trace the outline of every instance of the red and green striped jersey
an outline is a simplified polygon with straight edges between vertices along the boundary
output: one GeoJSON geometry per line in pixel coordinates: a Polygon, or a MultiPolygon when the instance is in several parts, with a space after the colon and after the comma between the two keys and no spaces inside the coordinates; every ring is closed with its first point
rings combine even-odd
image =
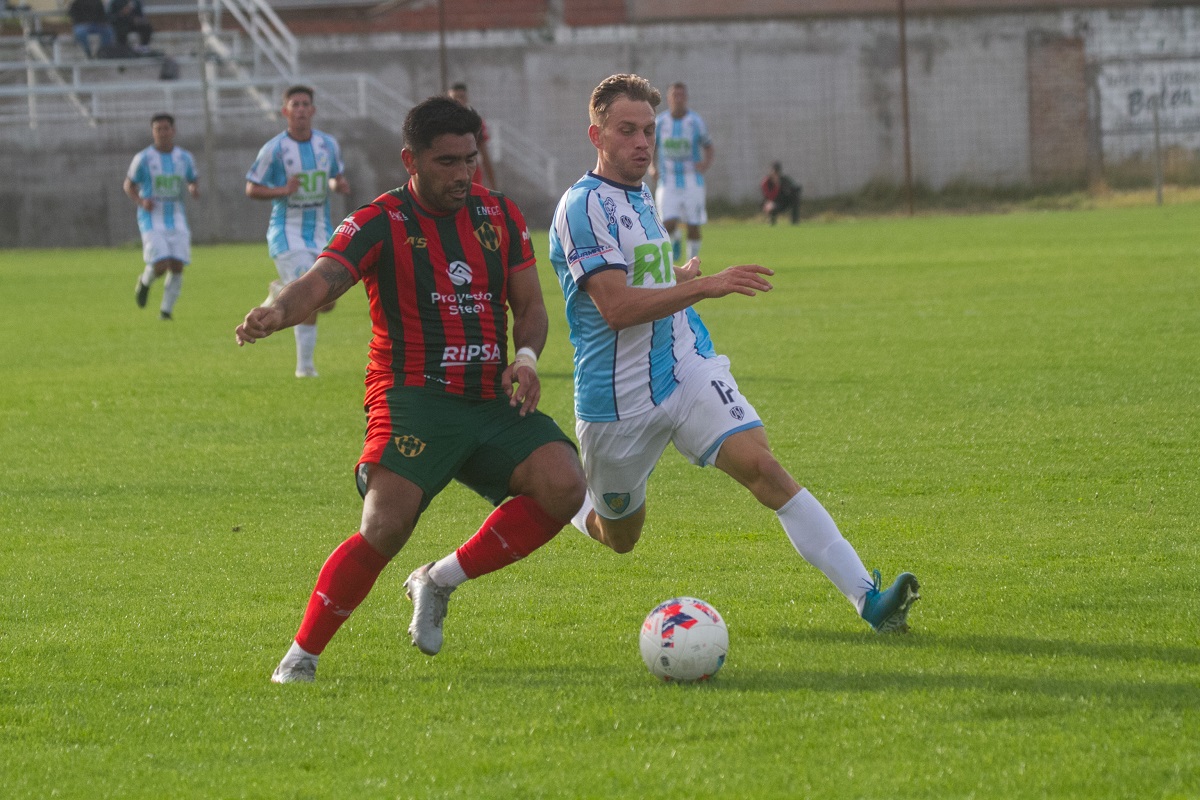
{"type": "Polygon", "coordinates": [[[369,299],[373,333],[367,379],[394,380],[397,385],[434,388],[473,399],[491,399],[502,395],[500,378],[507,361],[508,324],[507,293],[509,275],[535,265],[533,248],[524,217],[512,200],[477,185],[472,186],[464,207],[454,214],[439,216],[420,206],[410,184],[387,193],[351,214],[338,227],[322,255],[339,261],[364,285],[369,299]]]}

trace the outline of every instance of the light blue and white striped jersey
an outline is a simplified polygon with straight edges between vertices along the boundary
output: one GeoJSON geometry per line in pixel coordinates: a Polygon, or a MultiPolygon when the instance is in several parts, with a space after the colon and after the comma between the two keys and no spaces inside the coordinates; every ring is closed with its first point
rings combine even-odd
{"type": "Polygon", "coordinates": [[[704,185],[704,175],[696,170],[696,165],[703,160],[703,149],[711,144],[705,123],[694,111],[688,110],[681,119],[674,118],[669,111],[662,112],[656,119],[655,145],[658,162],[659,184],[666,182],[678,188],[704,185]]]}
{"type": "Polygon", "coordinates": [[[139,230],[143,233],[174,230],[189,231],[184,206],[184,200],[188,184],[198,182],[193,155],[187,151],[175,146],[169,153],[162,153],[152,145],[134,155],[127,174],[128,179],[137,186],[141,197],[152,199],[154,206],[153,210],[147,211],[139,205],[137,213],[139,230]]]}
{"type": "Polygon", "coordinates": [[[628,286],[655,290],[675,285],[670,241],[661,223],[647,185],[629,186],[608,181],[588,172],[568,190],[558,204],[550,237],[550,257],[564,294],[574,356],[574,375],[576,418],[591,422],[613,421],[645,413],[661,403],[674,391],[691,365],[715,355],[708,332],[695,311],[690,307],[663,319],[617,331],[611,330],[586,292],[588,278],[609,268],[625,271],[628,286]]]}
{"type": "Polygon", "coordinates": [[[338,143],[332,136],[314,129],[309,140],[301,142],[290,137],[286,131],[274,137],[263,146],[246,176],[246,181],[272,188],[284,187],[293,174],[300,179],[300,189],[292,195],[273,199],[267,235],[270,258],[292,250],[322,250],[333,234],[330,208],[328,180],[342,174],[344,167],[338,143]]]}

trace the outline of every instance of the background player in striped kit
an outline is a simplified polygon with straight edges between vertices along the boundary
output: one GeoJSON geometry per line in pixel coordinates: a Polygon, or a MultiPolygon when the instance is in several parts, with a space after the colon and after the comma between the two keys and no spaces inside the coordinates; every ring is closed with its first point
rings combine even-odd
{"type": "Polygon", "coordinates": [[[463,483],[496,506],[476,533],[454,552],[413,572],[404,583],[415,607],[409,631],[414,645],[430,656],[440,651],[448,599],[455,587],[520,560],[553,538],[579,508],[585,487],[575,447],[550,417],[536,409],[541,395],[535,361],[547,338],[548,321],[526,222],[513,201],[471,182],[478,156],[479,115],[447,97],[432,97],[413,108],[405,119],[402,158],[411,181],[352,213],[340,226],[311,271],[284,289],[272,305],[251,310],[235,333],[241,345],[296,323],[361,280],[368,295],[373,334],[366,380],[367,435],[356,473],[364,502],[360,530],[336,548],[322,568],[294,642],[271,677],[280,683],[314,680],[318,657],[345,619],[364,600],[383,568],[405,545],[425,508],[452,479],[463,483]],[[508,358],[510,310],[514,358],[508,358]]]}
{"type": "MultiPolygon", "coordinates": [[[[271,201],[272,207],[267,234],[270,256],[275,263],[280,279],[272,282],[267,301],[271,302],[282,287],[297,279],[310,269],[333,232],[329,193],[350,194],[339,146],[335,138],[311,126],[315,110],[313,88],[297,84],[285,90],[281,113],[287,122],[287,130],[274,137],[263,146],[246,176],[246,195],[254,199],[271,201]]],[[[296,377],[317,377],[314,356],[318,311],[330,311],[333,307],[332,301],[295,326],[297,356],[296,377]]]]}
{"type": "Polygon", "coordinates": [[[667,232],[672,242],[674,262],[683,262],[681,242],[682,233],[677,226],[681,219],[687,226],[687,258],[697,257],[700,251],[703,225],[707,222],[705,174],[713,162],[715,150],[703,119],[688,107],[687,86],[677,81],[668,89],[668,109],[657,116],[655,134],[656,163],[652,162],[650,168],[651,176],[657,179],[656,203],[667,232]]]}
{"type": "Polygon", "coordinates": [[[150,286],[157,277],[167,273],[160,310],[161,320],[171,320],[175,304],[181,292],[184,268],[190,261],[191,236],[184,208],[184,194],[199,197],[198,179],[192,154],[175,145],[175,120],[170,114],[162,113],[153,116],[151,122],[153,144],[136,154],[132,161],[123,184],[124,191],[138,207],[137,220],[142,239],[145,266],[135,288],[135,299],[139,307],[146,306],[150,286]]]}
{"type": "Polygon", "coordinates": [[[771,270],[755,264],[734,266],[702,278],[698,258],[678,269],[671,266],[669,241],[643,180],[653,155],[659,92],[638,75],[614,75],[596,87],[591,98],[589,137],[598,154],[596,167],[568,189],[555,211],[549,253],[564,293],[574,355],[577,432],[588,486],[587,498],[572,524],[618,553],[630,552],[639,541],[646,517],[646,483],[669,442],[696,466],[713,465],[734,478],[775,514],[794,548],[828,578],[876,631],[907,630],[908,607],[918,598],[916,577],[904,572],[887,591],[881,589],[879,572],[870,575],[827,511],[772,455],[762,421],[731,375],[729,359],[716,353],[708,332],[692,305],[703,299],[771,291],[771,270]]]}

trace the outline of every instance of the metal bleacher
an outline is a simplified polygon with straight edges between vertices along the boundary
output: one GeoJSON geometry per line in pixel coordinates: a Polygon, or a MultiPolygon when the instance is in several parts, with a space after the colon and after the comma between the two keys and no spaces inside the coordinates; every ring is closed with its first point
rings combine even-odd
{"type": "Polygon", "coordinates": [[[195,21],[186,30],[155,30],[149,54],[131,58],[87,58],[75,42],[64,10],[69,0],[12,0],[3,13],[6,35],[0,36],[0,127],[19,126],[36,129],[43,125],[120,123],[128,119],[142,120],[155,110],[241,116],[250,113],[274,114],[280,89],[298,73],[297,42],[265,0],[163,0],[145,8],[152,21],[166,15],[195,21]],[[236,24],[222,26],[222,16],[236,24]],[[19,34],[7,32],[19,26],[19,34]]]}
{"type": "MultiPolygon", "coordinates": [[[[412,102],[370,74],[355,72],[317,74],[300,71],[298,41],[273,9],[329,5],[327,0],[161,0],[144,6],[153,23],[156,18],[188,21],[183,30],[156,29],[150,44],[157,55],[136,58],[88,59],[75,42],[64,10],[70,0],[9,0],[0,17],[5,26],[0,36],[0,138],[10,140],[43,128],[61,136],[69,128],[123,130],[143,126],[150,115],[162,111],[216,127],[253,118],[278,120],[279,98],[285,87],[299,81],[313,86],[321,96],[323,111],[347,119],[371,119],[391,130],[398,130],[412,102]],[[168,58],[174,67],[171,76],[162,68],[168,58]]],[[[556,193],[555,164],[526,133],[490,118],[493,161],[499,166],[506,158],[544,192],[556,193]]]]}

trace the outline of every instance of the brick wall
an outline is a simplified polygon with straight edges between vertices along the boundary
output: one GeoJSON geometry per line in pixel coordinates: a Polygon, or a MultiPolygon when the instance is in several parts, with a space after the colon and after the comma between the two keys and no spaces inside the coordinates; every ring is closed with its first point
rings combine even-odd
{"type": "Polygon", "coordinates": [[[1086,180],[1088,167],[1088,119],[1086,89],[1086,61],[1084,41],[1079,38],[1031,32],[1028,40],[1027,57],[1029,88],[1030,160],[1031,177],[1034,183],[1061,183],[1078,184],[1086,180]]]}

